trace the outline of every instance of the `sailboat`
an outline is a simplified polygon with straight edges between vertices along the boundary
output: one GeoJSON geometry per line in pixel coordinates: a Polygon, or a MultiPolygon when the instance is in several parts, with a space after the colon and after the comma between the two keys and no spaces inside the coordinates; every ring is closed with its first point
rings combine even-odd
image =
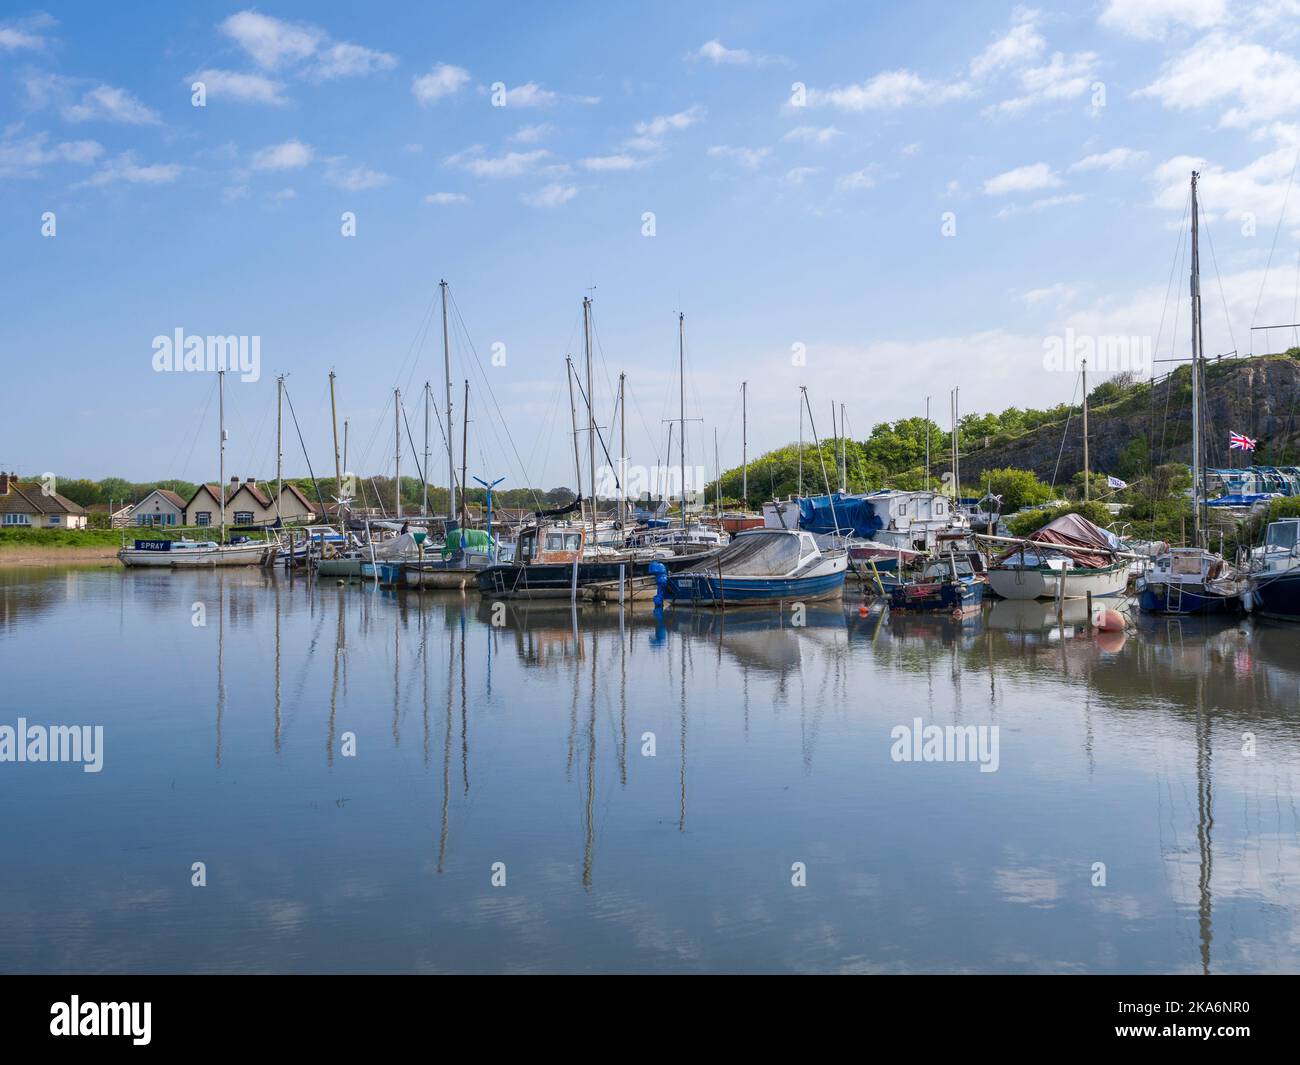
{"type": "MultiPolygon", "coordinates": [[[[603,545],[594,490],[595,481],[597,434],[594,410],[591,333],[591,298],[583,298],[583,322],[585,361],[589,481],[594,491],[588,500],[581,495],[583,477],[573,387],[577,372],[570,358],[565,361],[568,377],[578,498],[572,505],[536,515],[533,523],[519,530],[513,561],[488,566],[475,573],[480,593],[493,598],[514,599],[577,598],[580,589],[651,577],[650,564],[660,562],[669,573],[697,565],[711,554],[708,550],[659,558],[663,550],[635,551],[603,545]],[[577,523],[567,519],[569,514],[577,514],[577,523]]],[[[627,539],[620,528],[619,543],[627,539]]]]}
{"type": "Polygon", "coordinates": [[[1220,556],[1205,549],[1202,524],[1205,473],[1201,447],[1200,379],[1203,347],[1199,260],[1198,171],[1191,174],[1191,275],[1192,353],[1191,374],[1193,538],[1191,546],[1170,549],[1156,556],[1149,570],[1136,581],[1140,607],[1144,612],[1171,615],[1222,613],[1239,607],[1243,583],[1235,569],[1220,556]]]}
{"type": "Polygon", "coordinates": [[[125,567],[167,567],[248,566],[262,564],[273,557],[278,541],[225,543],[226,501],[224,454],[227,435],[224,424],[224,370],[218,370],[219,405],[219,483],[215,492],[220,498],[220,516],[219,539],[215,541],[196,541],[184,538],[175,541],[162,539],[148,540],[136,539],[132,547],[123,547],[116,555],[125,567]]]}

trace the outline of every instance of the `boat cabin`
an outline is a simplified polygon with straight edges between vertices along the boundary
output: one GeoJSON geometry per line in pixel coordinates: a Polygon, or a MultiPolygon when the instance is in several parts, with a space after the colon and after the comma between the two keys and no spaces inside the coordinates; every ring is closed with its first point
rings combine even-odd
{"type": "Polygon", "coordinates": [[[541,563],[570,563],[580,558],[586,541],[586,532],[582,526],[552,524],[526,527],[520,531],[515,552],[515,561],[522,564],[541,563]]]}

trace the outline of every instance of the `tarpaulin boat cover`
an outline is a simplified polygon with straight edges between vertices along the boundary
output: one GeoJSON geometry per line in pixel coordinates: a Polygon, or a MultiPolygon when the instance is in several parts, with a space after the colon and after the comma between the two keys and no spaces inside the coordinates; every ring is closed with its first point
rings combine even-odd
{"type": "Polygon", "coordinates": [[[867,497],[836,493],[832,496],[803,497],[799,499],[799,528],[817,534],[833,534],[838,530],[841,535],[851,535],[869,540],[885,525],[873,504],[867,497]]]}
{"type": "MultiPolygon", "coordinates": [[[[1060,516],[1026,537],[1030,541],[1043,544],[1098,550],[1094,551],[1076,551],[1069,553],[1077,566],[1088,568],[1103,568],[1112,564],[1116,560],[1107,552],[1116,546],[1114,537],[1081,515],[1071,513],[1060,516]]],[[[1013,557],[1021,552],[1021,548],[1010,548],[1000,556],[999,561],[1014,561],[1013,557]]]]}
{"type": "Polygon", "coordinates": [[[775,577],[786,576],[798,567],[801,547],[800,537],[793,532],[759,530],[738,535],[711,560],[707,568],[711,572],[720,572],[724,575],[775,577]]]}

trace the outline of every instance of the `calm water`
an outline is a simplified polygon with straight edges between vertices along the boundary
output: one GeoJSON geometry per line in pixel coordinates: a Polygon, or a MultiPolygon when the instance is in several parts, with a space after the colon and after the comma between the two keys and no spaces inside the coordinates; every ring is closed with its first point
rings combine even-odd
{"type": "Polygon", "coordinates": [[[1145,621],[1125,638],[1086,635],[1079,604],[1060,631],[1049,607],[1001,603],[968,622],[861,616],[838,605],[809,609],[803,628],[778,611],[651,615],[587,610],[508,607],[500,626],[475,596],[384,593],[247,572],[149,573],[90,568],[0,571],[0,722],[104,725],[103,772],[66,764],[0,763],[4,858],[0,865],[0,971],[1300,971],[1300,711],[1300,627],[1145,621]],[[922,723],[999,726],[998,771],[971,762],[894,762],[892,728],[922,723]],[[207,886],[191,886],[193,862],[205,862],[207,886]],[[504,863],[506,885],[492,886],[494,863],[504,863]]]}

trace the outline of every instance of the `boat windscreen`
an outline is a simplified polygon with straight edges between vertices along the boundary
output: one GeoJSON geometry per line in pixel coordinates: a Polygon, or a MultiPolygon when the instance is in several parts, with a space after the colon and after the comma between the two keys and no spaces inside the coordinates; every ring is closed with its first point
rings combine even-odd
{"type": "Polygon", "coordinates": [[[720,568],[722,573],[741,576],[774,576],[787,574],[798,566],[801,546],[800,537],[784,532],[755,532],[739,536],[717,554],[714,569],[720,568]]]}

